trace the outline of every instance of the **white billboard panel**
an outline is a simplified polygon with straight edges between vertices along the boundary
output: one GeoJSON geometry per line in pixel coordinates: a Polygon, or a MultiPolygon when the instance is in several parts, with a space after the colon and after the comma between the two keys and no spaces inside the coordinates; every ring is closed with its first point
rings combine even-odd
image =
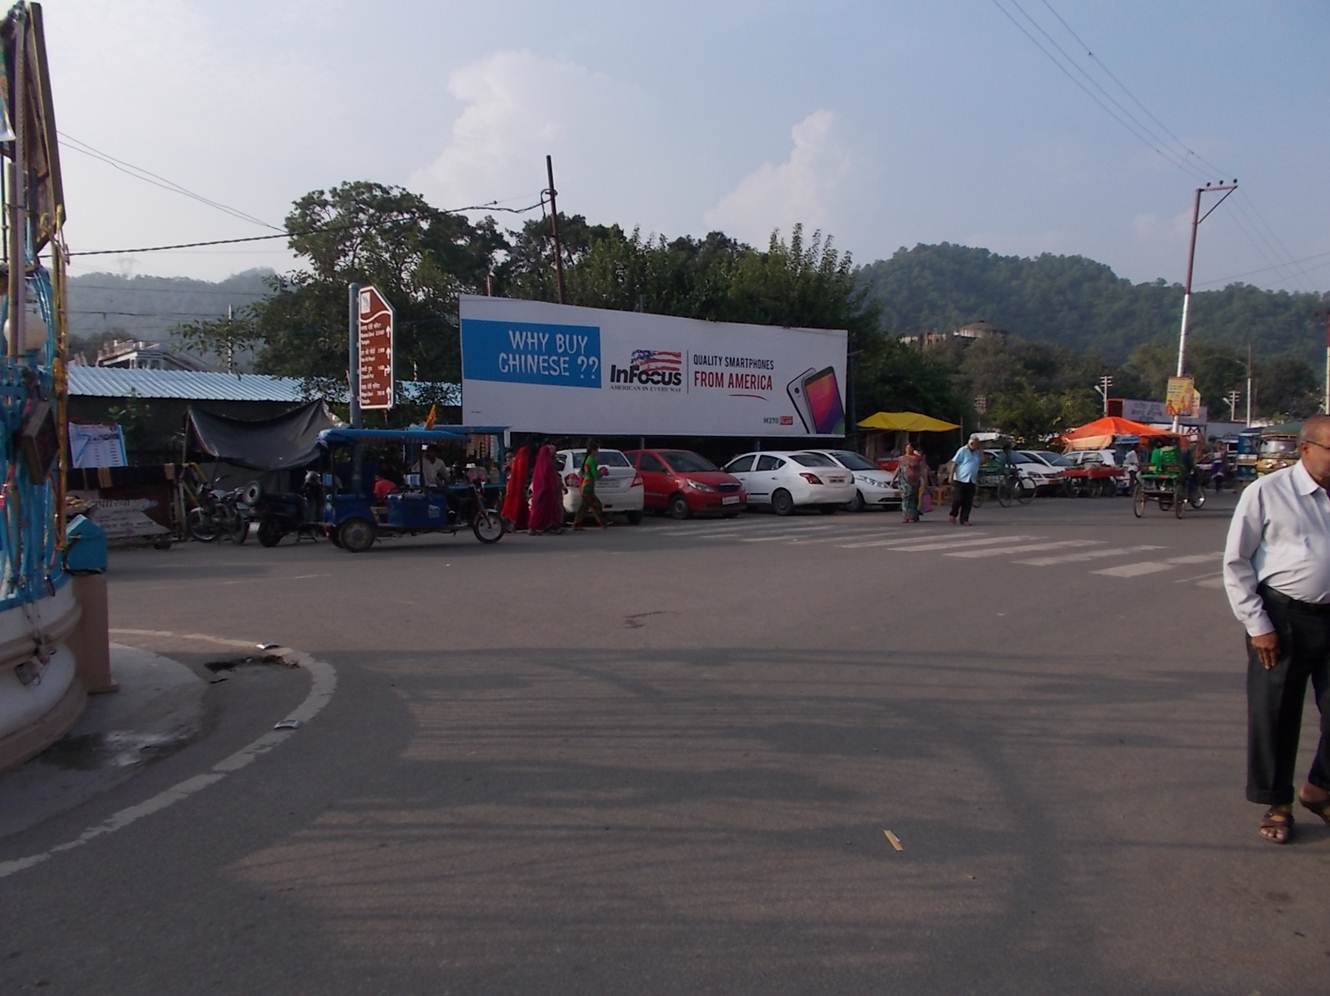
{"type": "Polygon", "coordinates": [[[844,436],[847,332],[724,323],[463,294],[460,298],[463,423],[506,425],[517,431],[559,434],[837,437],[844,436]]]}

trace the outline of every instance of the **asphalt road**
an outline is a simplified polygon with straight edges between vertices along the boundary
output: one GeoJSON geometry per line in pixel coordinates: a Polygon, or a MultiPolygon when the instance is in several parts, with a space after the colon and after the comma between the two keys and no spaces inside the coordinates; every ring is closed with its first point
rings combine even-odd
{"type": "MultiPolygon", "coordinates": [[[[942,513],[908,527],[893,513],[645,524],[556,537],[511,536],[488,548],[466,535],[397,540],[356,556],[324,544],[219,546],[116,552],[110,592],[117,638],[200,666],[222,650],[207,638],[287,644],[333,666],[338,686],[324,709],[261,757],[159,810],[162,795],[263,736],[310,693],[309,668],[245,667],[209,690],[211,723],[202,737],[92,802],[0,845],[0,863],[69,841],[128,807],[148,803],[134,822],[1,880],[0,992],[202,993],[683,992],[994,992],[1325,993],[1330,960],[1330,829],[1300,820],[1296,843],[1280,849],[1257,839],[1259,808],[1243,801],[1244,728],[1242,639],[1216,579],[1231,497],[1179,521],[1153,508],[1138,522],[1125,499],[1040,499],[1027,508],[981,508],[971,529],[948,526],[942,513]]],[[[1302,754],[1309,758],[1314,716],[1308,714],[1302,754]]]]}

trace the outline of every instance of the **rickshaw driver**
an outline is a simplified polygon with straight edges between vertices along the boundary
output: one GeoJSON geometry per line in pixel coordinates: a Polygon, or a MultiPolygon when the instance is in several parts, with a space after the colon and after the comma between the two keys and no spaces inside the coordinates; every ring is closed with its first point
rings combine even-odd
{"type": "Polygon", "coordinates": [[[421,483],[423,488],[446,488],[448,484],[448,473],[446,464],[439,453],[437,447],[432,445],[424,447],[420,462],[421,472],[421,483]]]}

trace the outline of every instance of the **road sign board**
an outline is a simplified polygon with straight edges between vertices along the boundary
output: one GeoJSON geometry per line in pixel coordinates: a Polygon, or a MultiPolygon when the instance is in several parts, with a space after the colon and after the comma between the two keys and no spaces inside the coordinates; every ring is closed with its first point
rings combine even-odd
{"type": "Polygon", "coordinates": [[[393,407],[394,393],[394,349],[395,313],[392,307],[374,286],[360,288],[358,304],[359,405],[362,410],[389,409],[393,407]]]}

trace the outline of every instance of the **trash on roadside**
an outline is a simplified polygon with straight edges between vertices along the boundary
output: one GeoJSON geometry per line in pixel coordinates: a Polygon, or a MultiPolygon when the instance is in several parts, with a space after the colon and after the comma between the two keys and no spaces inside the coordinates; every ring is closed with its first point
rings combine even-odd
{"type": "Polygon", "coordinates": [[[279,647],[281,644],[273,643],[260,643],[255,646],[260,651],[267,651],[279,647]]]}
{"type": "Polygon", "coordinates": [[[273,730],[295,730],[303,727],[303,722],[299,720],[294,720],[289,719],[280,721],[274,725],[273,730]]]}
{"type": "Polygon", "coordinates": [[[898,837],[891,830],[884,830],[883,832],[886,839],[897,852],[902,852],[904,849],[898,837]]]}

